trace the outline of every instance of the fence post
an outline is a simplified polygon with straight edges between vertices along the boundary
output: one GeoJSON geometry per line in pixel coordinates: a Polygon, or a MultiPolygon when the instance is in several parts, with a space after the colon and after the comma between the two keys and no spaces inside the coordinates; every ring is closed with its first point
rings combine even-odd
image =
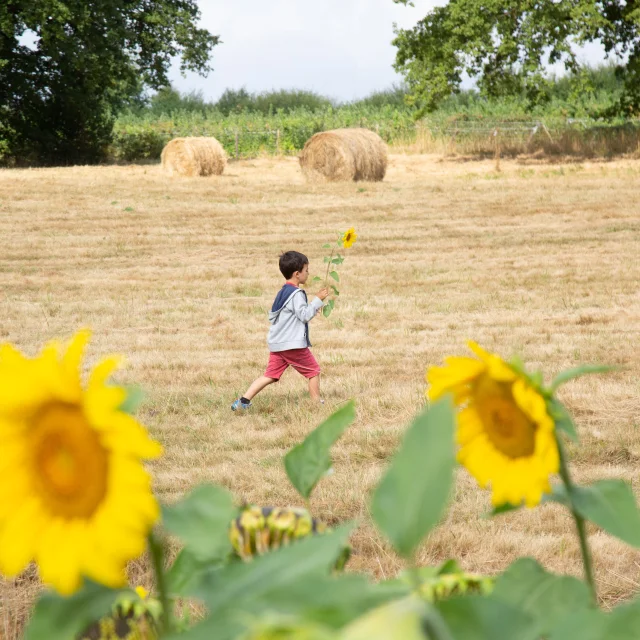
{"type": "Polygon", "coordinates": [[[236,130],[235,135],[235,156],[237,160],[239,157],[239,132],[240,131],[236,130]]]}
{"type": "Polygon", "coordinates": [[[551,143],[554,143],[554,141],[549,131],[544,122],[541,123],[541,124],[551,143]]]}
{"type": "Polygon", "coordinates": [[[280,155],[281,154],[280,149],[280,129],[277,129],[276,136],[276,151],[277,155],[280,155]]]}
{"type": "Polygon", "coordinates": [[[495,148],[494,158],[495,162],[495,172],[501,172],[500,164],[501,150],[501,146],[499,138],[499,129],[496,127],[493,133],[495,148]]]}

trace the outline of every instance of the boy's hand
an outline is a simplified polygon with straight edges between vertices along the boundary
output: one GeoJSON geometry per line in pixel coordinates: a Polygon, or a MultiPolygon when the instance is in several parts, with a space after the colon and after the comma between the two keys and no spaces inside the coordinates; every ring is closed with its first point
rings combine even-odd
{"type": "Polygon", "coordinates": [[[324,287],[317,293],[317,297],[321,300],[324,301],[329,295],[329,289],[328,287],[324,287]]]}

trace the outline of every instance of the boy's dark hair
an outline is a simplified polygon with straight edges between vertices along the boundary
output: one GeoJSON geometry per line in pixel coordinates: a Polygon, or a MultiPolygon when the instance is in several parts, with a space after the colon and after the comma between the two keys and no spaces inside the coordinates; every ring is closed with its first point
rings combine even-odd
{"type": "Polygon", "coordinates": [[[296,251],[289,251],[281,254],[279,261],[279,267],[282,274],[287,280],[297,271],[302,271],[305,265],[309,264],[308,258],[303,254],[296,251]]]}

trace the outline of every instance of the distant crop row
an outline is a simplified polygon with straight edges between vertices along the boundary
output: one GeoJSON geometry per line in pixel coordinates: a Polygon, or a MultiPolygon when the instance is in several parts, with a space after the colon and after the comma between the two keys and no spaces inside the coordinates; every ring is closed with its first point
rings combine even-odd
{"type": "Polygon", "coordinates": [[[344,127],[364,127],[377,131],[389,144],[415,135],[416,124],[410,111],[390,108],[377,109],[331,109],[313,112],[302,109],[285,114],[264,115],[256,113],[233,114],[226,116],[214,111],[207,113],[176,113],[165,116],[130,116],[121,118],[117,121],[114,131],[113,155],[115,159],[128,161],[158,158],[165,143],[173,137],[186,136],[214,136],[221,142],[230,156],[248,157],[263,153],[293,154],[301,150],[307,139],[317,132],[344,127]]]}
{"type": "Polygon", "coordinates": [[[206,112],[175,112],[169,115],[130,115],[122,117],[116,122],[110,155],[114,161],[129,162],[159,159],[163,147],[171,138],[187,136],[213,136],[221,142],[230,157],[246,158],[264,154],[296,155],[314,133],[331,129],[349,127],[364,127],[377,132],[390,146],[419,146],[418,150],[426,152],[448,148],[452,151],[490,153],[498,146],[505,153],[518,153],[535,148],[550,153],[566,153],[593,156],[605,156],[638,151],[640,140],[638,121],[603,123],[589,118],[571,119],[555,113],[548,115],[528,114],[515,109],[511,112],[493,105],[484,112],[476,105],[474,109],[456,113],[442,111],[416,123],[412,110],[394,107],[346,107],[313,111],[303,109],[266,115],[253,112],[224,115],[214,110],[206,112]]]}

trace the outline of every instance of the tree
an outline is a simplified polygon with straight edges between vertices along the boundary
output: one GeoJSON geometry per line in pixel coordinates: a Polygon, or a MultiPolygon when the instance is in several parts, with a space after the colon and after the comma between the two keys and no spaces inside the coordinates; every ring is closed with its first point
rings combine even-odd
{"type": "MultiPolygon", "coordinates": [[[[617,112],[632,115],[640,111],[640,2],[636,0],[489,0],[451,0],[444,6],[435,8],[411,30],[396,29],[394,44],[397,48],[395,69],[404,75],[411,92],[410,98],[422,113],[433,110],[446,98],[458,91],[465,73],[478,81],[479,89],[489,97],[523,93],[532,105],[546,99],[549,82],[545,70],[546,64],[560,62],[580,83],[585,81],[575,48],[589,42],[601,42],[608,58],[625,61],[617,65],[617,73],[624,82],[624,92],[616,107],[617,112]]],[[[400,4],[411,4],[409,0],[393,0],[400,4]]]]}
{"type": "Polygon", "coordinates": [[[322,111],[334,106],[330,99],[311,91],[296,89],[287,89],[266,91],[261,93],[250,93],[244,86],[239,89],[226,89],[215,105],[216,109],[226,116],[233,113],[252,112],[267,115],[281,111],[287,113],[300,109],[304,109],[314,112],[322,111]]]}
{"type": "Polygon", "coordinates": [[[168,84],[168,70],[173,57],[181,57],[181,70],[196,71],[206,76],[212,48],[219,42],[218,37],[197,26],[199,11],[195,0],[4,0],[0,5],[0,154],[34,163],[63,163],[100,161],[110,140],[115,114],[146,87],[158,89],[168,84]]]}
{"type": "Polygon", "coordinates": [[[187,93],[182,94],[176,89],[171,86],[167,86],[160,89],[155,95],[151,97],[149,107],[151,112],[158,115],[167,114],[171,114],[183,111],[186,112],[199,112],[203,113],[212,106],[205,101],[202,91],[197,91],[193,90],[187,93]]]}
{"type": "Polygon", "coordinates": [[[216,104],[216,108],[226,116],[232,113],[238,113],[250,110],[253,103],[253,96],[248,92],[246,88],[243,87],[239,89],[226,89],[216,104]]]}
{"type": "Polygon", "coordinates": [[[406,101],[408,93],[408,89],[404,84],[400,85],[393,84],[390,88],[385,90],[375,91],[365,97],[355,101],[354,104],[364,107],[379,108],[383,108],[389,106],[397,108],[406,108],[406,101]]]}

